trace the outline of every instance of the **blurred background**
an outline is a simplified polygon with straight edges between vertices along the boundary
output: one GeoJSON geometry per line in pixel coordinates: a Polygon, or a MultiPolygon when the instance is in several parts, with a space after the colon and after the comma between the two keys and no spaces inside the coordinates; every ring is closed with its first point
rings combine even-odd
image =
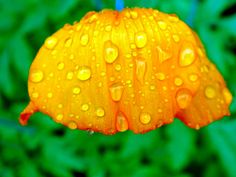
{"type": "MultiPolygon", "coordinates": [[[[122,8],[122,2],[117,3],[113,0],[56,0],[52,1],[40,0],[0,0],[0,177],[39,177],[43,176],[52,177],[70,177],[74,176],[91,177],[147,177],[151,176],[170,177],[236,177],[236,100],[230,105],[231,115],[198,131],[190,129],[177,119],[171,124],[142,135],[136,135],[129,131],[110,136],[78,130],[73,131],[52,121],[48,116],[38,113],[32,117],[28,126],[24,127],[20,126],[18,122],[19,115],[28,102],[27,81],[29,67],[37,52],[46,38],[67,23],[73,24],[74,21],[79,21],[86,12],[94,10],[98,11],[104,8],[117,9],[122,8]]],[[[180,1],[172,0],[165,1],[157,0],[127,0],[123,2],[125,7],[146,7],[158,9],[164,12],[176,14],[197,32],[204,44],[209,58],[215,63],[225,79],[234,97],[236,93],[236,0],[184,0],[180,1]]]]}

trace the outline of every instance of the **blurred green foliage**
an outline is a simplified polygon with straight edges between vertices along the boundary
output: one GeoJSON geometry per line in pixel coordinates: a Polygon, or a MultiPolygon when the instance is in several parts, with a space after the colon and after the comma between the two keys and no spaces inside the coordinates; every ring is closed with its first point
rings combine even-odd
{"type": "MultiPolygon", "coordinates": [[[[137,135],[130,132],[121,133],[111,136],[107,136],[97,133],[92,134],[88,132],[78,130],[72,131],[61,125],[55,123],[47,116],[40,113],[34,114],[28,127],[21,127],[18,122],[18,116],[28,101],[27,84],[28,70],[33,59],[46,37],[52,34],[66,23],[72,23],[79,20],[87,12],[93,10],[99,11],[104,8],[114,9],[116,3],[112,0],[69,0],[65,1],[59,0],[50,1],[42,0],[10,0],[6,1],[0,0],[0,126],[0,177],[36,177],[43,176],[68,177],[77,176],[100,177],[112,176],[117,177],[127,176],[132,177],[166,176],[179,177],[196,177],[200,176],[207,177],[236,177],[236,101],[234,100],[230,108],[232,115],[214,123],[198,131],[190,129],[178,120],[171,124],[142,135],[137,135]]],[[[223,75],[232,93],[236,96],[236,0],[185,0],[181,1],[171,0],[167,1],[155,0],[125,0],[125,7],[144,7],[155,8],[168,13],[176,13],[181,19],[189,24],[199,35],[205,46],[209,57],[217,66],[223,75]]]]}

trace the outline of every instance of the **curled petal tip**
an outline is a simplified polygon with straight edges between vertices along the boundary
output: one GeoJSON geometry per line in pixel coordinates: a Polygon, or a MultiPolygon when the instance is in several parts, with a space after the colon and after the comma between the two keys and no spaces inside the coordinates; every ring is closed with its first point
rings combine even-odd
{"type": "Polygon", "coordinates": [[[22,126],[27,125],[29,119],[31,115],[37,111],[37,110],[33,103],[31,101],[20,115],[19,121],[22,126]]]}

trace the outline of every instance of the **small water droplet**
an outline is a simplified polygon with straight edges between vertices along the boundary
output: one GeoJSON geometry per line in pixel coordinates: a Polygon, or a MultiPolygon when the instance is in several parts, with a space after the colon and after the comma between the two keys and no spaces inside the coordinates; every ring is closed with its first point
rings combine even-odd
{"type": "Polygon", "coordinates": [[[194,49],[193,45],[189,42],[185,42],[181,48],[179,59],[179,65],[182,67],[188,66],[192,64],[194,62],[195,58],[196,58],[194,49]]]}
{"type": "Polygon", "coordinates": [[[216,93],[215,88],[214,88],[211,86],[207,86],[205,89],[205,96],[210,99],[213,99],[216,95],[216,93]]]}
{"type": "Polygon", "coordinates": [[[61,121],[63,118],[63,114],[58,114],[56,117],[57,122],[58,121],[61,121]]]}
{"type": "Polygon", "coordinates": [[[152,90],[152,91],[156,89],[155,85],[150,85],[150,90],[152,90]]]}
{"type": "Polygon", "coordinates": [[[146,124],[150,123],[151,119],[151,115],[148,113],[144,112],[140,114],[140,119],[141,123],[146,124]]]}
{"type": "Polygon", "coordinates": [[[58,104],[58,108],[61,108],[59,109],[63,108],[63,105],[62,104],[58,104]]]}
{"type": "Polygon", "coordinates": [[[166,77],[164,73],[158,72],[160,73],[157,73],[155,74],[158,80],[162,81],[165,80],[166,77]]]}
{"type": "Polygon", "coordinates": [[[39,97],[39,93],[37,92],[32,92],[31,96],[32,96],[33,99],[37,99],[39,97]]]}
{"type": "Polygon", "coordinates": [[[97,117],[103,117],[105,114],[105,112],[103,108],[101,107],[100,107],[96,109],[96,113],[97,117]]]}
{"type": "Polygon", "coordinates": [[[73,130],[77,128],[77,123],[73,121],[71,121],[68,123],[68,127],[73,130]]]}
{"type": "Polygon", "coordinates": [[[84,81],[90,79],[91,75],[91,71],[89,67],[85,66],[81,66],[78,70],[77,77],[79,80],[84,81]]]}
{"type": "Polygon", "coordinates": [[[146,71],[146,62],[141,60],[136,60],[136,74],[138,81],[142,84],[143,83],[146,71]]]}
{"type": "Polygon", "coordinates": [[[63,70],[65,65],[64,64],[63,62],[59,62],[57,65],[57,69],[59,70],[63,70]]]}
{"type": "Polygon", "coordinates": [[[81,89],[78,87],[74,87],[73,90],[73,94],[77,95],[80,94],[81,89]]]}
{"type": "Polygon", "coordinates": [[[41,70],[35,69],[37,70],[32,70],[30,73],[30,78],[29,78],[31,82],[38,83],[42,81],[44,76],[43,72],[41,70]]]}
{"type": "Polygon", "coordinates": [[[81,105],[81,110],[84,111],[88,111],[89,107],[90,106],[86,103],[81,105]]]}
{"type": "Polygon", "coordinates": [[[184,109],[187,108],[190,103],[192,99],[192,95],[190,91],[187,89],[183,88],[183,89],[178,90],[176,94],[176,100],[178,105],[180,109],[184,109]]]}
{"type": "Polygon", "coordinates": [[[105,31],[109,32],[110,30],[111,32],[112,26],[111,25],[107,25],[105,28],[105,31]]]}
{"type": "Polygon", "coordinates": [[[117,59],[119,51],[118,53],[118,47],[110,41],[106,41],[104,44],[104,54],[105,60],[106,62],[111,64],[112,63],[117,59]]]}
{"type": "Polygon", "coordinates": [[[120,101],[121,98],[123,93],[123,85],[119,84],[121,83],[118,83],[114,84],[109,88],[110,94],[112,98],[113,101],[120,101]]]}
{"type": "Polygon", "coordinates": [[[98,15],[96,14],[94,14],[90,16],[88,22],[91,23],[95,22],[98,18],[98,15]]]}
{"type": "Polygon", "coordinates": [[[172,37],[175,42],[179,42],[180,40],[180,39],[179,35],[175,34],[173,35],[172,36],[172,37]]]}
{"type": "Polygon", "coordinates": [[[198,80],[198,75],[196,74],[190,74],[188,78],[189,78],[190,81],[194,82],[198,80]]]}
{"type": "Polygon", "coordinates": [[[119,132],[123,132],[127,130],[128,130],[128,122],[125,116],[120,112],[119,114],[118,112],[116,123],[116,127],[119,132]]]}
{"type": "Polygon", "coordinates": [[[71,46],[73,39],[72,41],[72,37],[71,39],[70,37],[66,39],[64,45],[64,46],[68,48],[69,47],[71,46]]]}
{"type": "Polygon", "coordinates": [[[166,30],[167,26],[166,22],[162,21],[158,21],[158,25],[160,29],[165,30],[166,30]]]}
{"type": "Polygon", "coordinates": [[[45,43],[44,43],[46,48],[51,49],[53,49],[56,45],[58,43],[58,39],[56,37],[52,36],[48,37],[45,41],[45,43]]]}
{"type": "Polygon", "coordinates": [[[115,70],[118,71],[122,70],[121,69],[121,65],[120,64],[116,64],[115,66],[115,70]]]}
{"type": "Polygon", "coordinates": [[[135,34],[135,42],[138,48],[142,48],[145,47],[146,43],[147,45],[147,36],[145,32],[139,32],[135,34]]]}
{"type": "Polygon", "coordinates": [[[225,100],[227,104],[230,104],[232,101],[232,95],[227,88],[224,88],[223,91],[223,95],[225,100]]]}
{"type": "Polygon", "coordinates": [[[73,71],[72,73],[71,71],[67,73],[66,77],[68,80],[72,80],[73,78],[73,74],[74,76],[73,71]]]}
{"type": "Polygon", "coordinates": [[[131,10],[130,12],[131,18],[136,19],[138,16],[138,12],[134,10],[131,10]]]}
{"type": "Polygon", "coordinates": [[[81,28],[82,26],[79,22],[76,26],[76,31],[79,31],[81,28]]]}
{"type": "Polygon", "coordinates": [[[52,98],[53,94],[52,92],[49,92],[47,95],[48,98],[52,98]]]}
{"type": "Polygon", "coordinates": [[[179,77],[176,77],[174,81],[174,84],[177,86],[181,86],[183,84],[183,80],[179,77]]]}
{"type": "Polygon", "coordinates": [[[89,38],[88,34],[83,34],[80,39],[80,42],[82,46],[86,46],[88,44],[89,38]]]}

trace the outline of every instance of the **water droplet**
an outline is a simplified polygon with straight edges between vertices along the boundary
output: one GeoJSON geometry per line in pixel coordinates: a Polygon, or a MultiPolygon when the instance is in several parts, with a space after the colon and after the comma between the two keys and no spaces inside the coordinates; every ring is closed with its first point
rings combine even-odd
{"type": "Polygon", "coordinates": [[[188,78],[189,78],[190,81],[194,82],[198,80],[198,75],[196,74],[190,74],[188,78]]]}
{"type": "Polygon", "coordinates": [[[146,124],[150,123],[151,119],[151,115],[148,113],[144,112],[140,114],[140,119],[141,123],[146,124]]]}
{"type": "Polygon", "coordinates": [[[92,23],[98,19],[98,15],[96,14],[92,14],[94,15],[91,15],[88,21],[90,23],[92,23]]]}
{"type": "Polygon", "coordinates": [[[192,64],[194,62],[195,58],[196,58],[194,49],[193,45],[190,42],[186,43],[188,42],[184,43],[181,49],[179,59],[179,65],[182,67],[188,66],[192,64]]]}
{"type": "Polygon", "coordinates": [[[68,127],[73,130],[77,128],[77,123],[73,121],[71,121],[68,123],[68,127]]]}
{"type": "Polygon", "coordinates": [[[187,108],[190,103],[192,99],[192,95],[190,91],[187,89],[183,88],[183,89],[178,90],[176,94],[176,100],[178,105],[180,109],[184,109],[187,108]]]}
{"type": "Polygon", "coordinates": [[[56,45],[58,43],[58,39],[56,37],[52,36],[48,37],[45,41],[45,43],[44,43],[46,48],[51,49],[53,49],[56,45]]]}
{"type": "Polygon", "coordinates": [[[216,96],[216,92],[214,88],[211,86],[207,86],[205,89],[205,96],[210,99],[212,99],[216,96]]]}
{"type": "Polygon", "coordinates": [[[121,113],[120,112],[117,116],[116,125],[116,127],[119,132],[123,132],[127,130],[128,130],[128,122],[125,116],[121,113]]]}
{"type": "Polygon", "coordinates": [[[53,94],[52,92],[49,92],[47,95],[48,98],[52,98],[53,94]]]}
{"type": "Polygon", "coordinates": [[[44,76],[43,72],[40,70],[39,70],[35,69],[37,70],[32,70],[30,73],[30,78],[29,78],[31,82],[37,83],[42,81],[44,76]]]}
{"type": "Polygon", "coordinates": [[[79,22],[76,27],[76,31],[79,31],[81,28],[82,26],[79,22]]]}
{"type": "Polygon", "coordinates": [[[59,70],[63,70],[64,68],[64,63],[63,62],[59,62],[57,65],[57,69],[59,70]]]}
{"type": "Polygon", "coordinates": [[[180,40],[180,39],[179,35],[175,34],[173,35],[172,36],[172,37],[175,42],[179,42],[180,40]]]}
{"type": "Polygon", "coordinates": [[[89,107],[90,106],[86,103],[81,105],[81,110],[84,111],[88,111],[89,107]]]}
{"type": "Polygon", "coordinates": [[[162,21],[158,21],[158,25],[160,29],[165,30],[166,30],[167,26],[166,22],[162,21]]]}
{"type": "Polygon", "coordinates": [[[107,25],[105,28],[105,31],[109,32],[110,30],[111,32],[112,26],[111,25],[107,25]]]}
{"type": "Polygon", "coordinates": [[[110,41],[106,41],[104,45],[104,53],[105,61],[108,63],[112,63],[117,59],[118,55],[118,47],[110,41]]]}
{"type": "Polygon", "coordinates": [[[138,48],[142,48],[145,47],[146,43],[147,45],[147,36],[145,32],[139,32],[135,34],[135,42],[138,48]]]}
{"type": "Polygon", "coordinates": [[[63,114],[58,114],[56,117],[57,122],[58,121],[61,121],[63,118],[63,114]]]}
{"type": "Polygon", "coordinates": [[[63,108],[63,105],[62,104],[58,104],[58,108],[61,108],[59,109],[63,108]]]}
{"type": "Polygon", "coordinates": [[[103,117],[105,114],[105,112],[103,108],[101,107],[100,107],[96,109],[96,115],[99,117],[103,117]]]}
{"type": "Polygon", "coordinates": [[[159,46],[157,46],[159,60],[161,64],[162,63],[169,59],[170,59],[171,55],[171,54],[165,51],[159,46]]]}
{"type": "Polygon", "coordinates": [[[69,47],[71,46],[73,39],[72,41],[72,37],[71,39],[70,37],[66,39],[64,45],[64,46],[68,48],[69,47]]]}
{"type": "Polygon", "coordinates": [[[156,89],[155,85],[150,85],[150,90],[152,90],[152,91],[156,89]]]}
{"type": "Polygon", "coordinates": [[[172,22],[178,22],[179,20],[178,16],[174,14],[170,14],[168,17],[168,19],[172,22]]]}
{"type": "Polygon", "coordinates": [[[146,71],[146,62],[141,60],[136,60],[136,74],[137,78],[140,83],[143,83],[146,71]]]}
{"type": "Polygon", "coordinates": [[[37,99],[39,97],[39,93],[37,92],[32,92],[31,96],[33,97],[31,98],[37,99]]]}
{"type": "Polygon", "coordinates": [[[90,68],[86,66],[83,66],[78,69],[77,78],[82,81],[88,80],[91,76],[91,72],[90,68]]]}
{"type": "Polygon", "coordinates": [[[117,84],[113,84],[109,89],[111,96],[113,101],[120,101],[121,98],[123,93],[123,85],[119,84],[121,83],[115,83],[117,84]]]}
{"type": "Polygon", "coordinates": [[[175,85],[177,86],[181,86],[183,84],[183,80],[181,79],[182,78],[176,77],[174,81],[175,85]]]}
{"type": "Polygon", "coordinates": [[[137,11],[133,10],[130,11],[131,18],[135,19],[139,16],[138,15],[137,11]]]}
{"type": "Polygon", "coordinates": [[[223,91],[223,95],[225,100],[227,104],[230,104],[232,101],[232,96],[228,89],[226,88],[224,88],[223,91]]]}
{"type": "Polygon", "coordinates": [[[116,64],[115,66],[115,70],[118,71],[122,70],[121,69],[121,65],[120,64],[116,64]]]}
{"type": "Polygon", "coordinates": [[[74,74],[72,73],[74,72],[68,72],[66,76],[66,77],[68,80],[72,80],[74,74]]]}
{"type": "Polygon", "coordinates": [[[161,73],[157,73],[155,74],[158,80],[162,81],[165,80],[166,76],[165,78],[165,74],[160,72],[161,73]]]}
{"type": "Polygon", "coordinates": [[[88,44],[89,38],[88,34],[83,34],[80,39],[80,42],[82,46],[86,46],[88,44]]]}
{"type": "Polygon", "coordinates": [[[74,87],[73,90],[73,94],[77,94],[75,95],[80,94],[81,89],[78,87],[74,87]]]}

